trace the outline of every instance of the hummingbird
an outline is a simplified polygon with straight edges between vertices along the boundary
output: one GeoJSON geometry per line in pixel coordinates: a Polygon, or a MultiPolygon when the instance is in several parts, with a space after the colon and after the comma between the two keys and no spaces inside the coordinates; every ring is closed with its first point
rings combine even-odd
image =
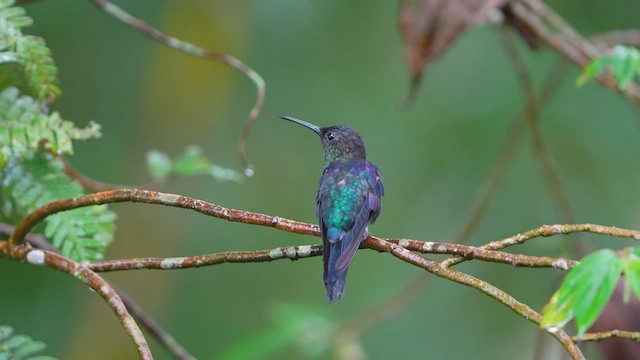
{"type": "Polygon", "coordinates": [[[324,282],[329,303],[341,300],[343,296],[348,269],[360,245],[368,235],[368,224],[374,223],[381,211],[381,201],[384,191],[381,175],[377,167],[366,159],[365,145],[360,134],[351,128],[341,125],[336,125],[322,128],[307,122],[289,116],[281,116],[281,118],[301,125],[313,131],[320,137],[324,153],[324,166],[316,197],[316,214],[323,243],[324,282]]]}

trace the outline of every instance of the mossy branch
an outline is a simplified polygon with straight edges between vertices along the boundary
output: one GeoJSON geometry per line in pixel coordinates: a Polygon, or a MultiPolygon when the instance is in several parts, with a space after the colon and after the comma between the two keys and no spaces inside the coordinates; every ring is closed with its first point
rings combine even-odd
{"type": "MultiPolygon", "coordinates": [[[[559,258],[537,257],[496,251],[514,245],[521,244],[534,238],[581,232],[590,232],[640,240],[640,231],[592,224],[543,225],[542,226],[507,238],[494,241],[480,247],[402,239],[386,239],[370,236],[363,242],[363,247],[389,253],[403,261],[424,269],[435,275],[476,289],[500,302],[527,320],[539,324],[541,315],[495,286],[467,274],[449,268],[468,259],[499,262],[519,266],[544,266],[565,269],[575,265],[575,261],[559,258]],[[428,253],[461,255],[444,260],[439,263],[428,259],[410,250],[428,253]]],[[[319,236],[317,225],[246,211],[227,208],[204,201],[179,195],[134,189],[119,189],[80,196],[47,204],[29,214],[19,222],[9,242],[1,243],[4,255],[15,260],[24,261],[31,248],[22,245],[26,236],[37,224],[53,214],[89,206],[122,202],[137,202],[189,209],[206,215],[234,222],[271,227],[294,233],[319,236]]],[[[258,251],[220,253],[193,257],[127,259],[96,262],[83,265],[81,269],[86,272],[122,270],[139,268],[176,269],[218,264],[228,262],[246,262],[269,261],[286,258],[295,259],[319,255],[321,250],[318,244],[258,251]]],[[[565,331],[559,330],[551,333],[574,359],[583,359],[582,353],[565,331]]]]}

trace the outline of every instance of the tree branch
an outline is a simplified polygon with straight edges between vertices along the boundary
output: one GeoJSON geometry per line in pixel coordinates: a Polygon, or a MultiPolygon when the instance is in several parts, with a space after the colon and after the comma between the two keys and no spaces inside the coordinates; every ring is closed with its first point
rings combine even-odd
{"type": "MultiPolygon", "coordinates": [[[[374,237],[370,237],[364,242],[368,247],[387,252],[406,262],[422,268],[437,276],[474,288],[491,297],[503,304],[524,318],[539,326],[542,316],[525,304],[520,302],[502,290],[486,282],[464,273],[452,269],[437,262],[431,261],[408,250],[398,245],[374,237]]],[[[550,334],[557,339],[571,356],[574,359],[585,359],[580,350],[573,342],[563,329],[550,334]]]]}
{"type": "MultiPolygon", "coordinates": [[[[592,224],[557,224],[555,225],[546,225],[509,237],[499,240],[493,241],[479,247],[480,249],[489,250],[499,250],[513,245],[517,245],[538,237],[547,237],[560,234],[582,233],[585,232],[640,240],[640,231],[636,230],[624,229],[611,226],[607,226],[592,224]]],[[[443,260],[441,264],[448,267],[454,266],[469,259],[460,257],[456,257],[443,260]]]]}
{"type": "Polygon", "coordinates": [[[238,59],[228,54],[221,54],[206,50],[188,42],[168,35],[153,27],[142,20],[135,17],[116,5],[106,0],[90,0],[94,5],[123,23],[131,27],[154,40],[168,47],[196,57],[208,60],[216,61],[224,63],[240,71],[254,83],[257,92],[256,99],[241,133],[238,143],[238,150],[245,169],[245,173],[248,177],[253,175],[253,167],[248,160],[246,153],[246,138],[253,124],[259,115],[264,102],[266,91],[266,84],[262,77],[250,67],[238,59]]]}
{"type": "MultiPolygon", "coordinates": [[[[162,205],[192,210],[202,214],[234,222],[271,227],[289,232],[301,234],[319,236],[317,225],[287,219],[248,211],[227,208],[201,200],[179,195],[139,189],[119,189],[84,195],[73,198],[48,203],[24,217],[17,225],[11,239],[12,243],[19,244],[23,242],[26,235],[30,230],[45,218],[58,212],[96,205],[125,202],[136,202],[162,205]]],[[[593,224],[558,224],[554,225],[546,225],[503,239],[494,241],[477,248],[484,250],[499,250],[513,245],[520,244],[537,237],[545,237],[561,234],[588,232],[640,240],[640,231],[593,224]]],[[[427,248],[433,246],[458,246],[457,250],[449,250],[463,252],[472,247],[456,244],[428,242],[419,242],[412,245],[411,240],[401,239],[395,239],[409,246],[427,248]]],[[[446,260],[463,262],[464,258],[452,258],[446,260]]]]}
{"type": "Polygon", "coordinates": [[[517,267],[548,267],[563,270],[567,270],[573,268],[578,262],[562,258],[543,257],[509,253],[484,249],[480,247],[449,243],[427,242],[405,239],[382,239],[397,244],[409,250],[423,253],[438,254],[446,254],[459,256],[468,260],[472,259],[513,265],[517,267]]]}
{"type": "Polygon", "coordinates": [[[636,29],[628,29],[624,30],[615,30],[608,32],[589,37],[589,38],[601,51],[605,50],[613,45],[618,45],[620,44],[629,46],[640,47],[640,30],[636,29]]]}
{"type": "MultiPolygon", "coordinates": [[[[240,263],[269,262],[284,259],[297,260],[302,258],[313,257],[322,255],[322,245],[310,245],[282,247],[267,250],[247,251],[232,251],[187,257],[170,257],[166,258],[152,257],[94,261],[86,265],[94,272],[104,272],[147,269],[169,270],[195,268],[226,263],[240,263]]],[[[447,243],[426,242],[404,239],[379,239],[397,244],[409,250],[423,253],[457,255],[465,258],[513,265],[517,267],[548,268],[554,268],[567,271],[577,265],[576,261],[560,258],[545,257],[506,253],[498,251],[484,250],[478,247],[447,243]]]]}
{"type": "MultiPolygon", "coordinates": [[[[566,58],[577,65],[581,68],[587,65],[589,61],[600,56],[601,52],[595,45],[584,38],[563,19],[549,7],[539,0],[521,0],[519,1],[514,1],[512,8],[515,14],[552,47],[566,58]],[[548,23],[552,28],[551,30],[547,25],[548,23]]],[[[603,74],[595,78],[603,85],[628,97],[635,101],[636,105],[640,105],[640,89],[633,84],[621,89],[616,80],[609,74],[603,74]]]]}
{"type": "Polygon", "coordinates": [[[79,196],[74,198],[57,201],[45,205],[26,216],[17,224],[14,232],[10,239],[13,244],[19,244],[23,242],[25,236],[31,229],[45,218],[59,212],[87,206],[125,202],[138,202],[152,204],[157,204],[193,210],[202,214],[235,222],[272,227],[282,230],[303,234],[319,236],[318,226],[314,225],[247,211],[230,209],[204,201],[184,196],[139,189],[117,189],[114,190],[79,196]]]}
{"type": "MultiPolygon", "coordinates": [[[[133,317],[139,321],[143,327],[147,329],[156,340],[167,349],[172,356],[179,360],[194,360],[195,358],[151,317],[147,312],[120,289],[113,285],[111,285],[133,317]]],[[[37,248],[58,254],[60,252],[40,234],[34,233],[28,233],[25,239],[27,243],[37,248]]],[[[4,223],[0,223],[0,234],[10,237],[13,232],[15,227],[4,223]]]]}
{"type": "MultiPolygon", "coordinates": [[[[528,100],[518,115],[513,119],[501,149],[482,185],[476,192],[471,204],[465,212],[468,213],[456,228],[455,234],[451,238],[451,242],[459,244],[466,242],[475,231],[488,211],[490,204],[494,197],[498,187],[510,165],[517,148],[524,134],[529,111],[530,104],[528,100]]],[[[364,331],[390,318],[400,312],[415,300],[425,287],[430,278],[423,273],[418,273],[408,280],[397,293],[348,320],[344,326],[349,330],[364,331]]],[[[546,76],[538,102],[539,107],[550,101],[558,88],[568,65],[563,61],[559,61],[546,76]]]]}
{"type": "Polygon", "coordinates": [[[187,257],[177,257],[161,258],[153,257],[95,261],[86,265],[95,272],[106,272],[128,270],[153,269],[164,270],[184,269],[215,265],[225,263],[236,263],[269,262],[276,260],[285,259],[296,260],[301,258],[312,257],[322,255],[322,245],[306,245],[304,246],[298,246],[282,247],[268,250],[246,251],[232,251],[187,257]]]}
{"type": "Polygon", "coordinates": [[[128,312],[126,307],[115,290],[102,278],[83,264],[80,264],[58,254],[44,250],[38,249],[34,249],[28,246],[12,244],[6,241],[0,241],[0,254],[12,260],[52,268],[69,275],[83,282],[102,297],[112,309],[116,316],[127,333],[134,343],[140,357],[145,360],[153,358],[145,338],[139,328],[135,321],[128,312]]]}
{"type": "Polygon", "coordinates": [[[124,304],[131,313],[141,324],[160,344],[164,346],[175,359],[182,360],[195,360],[196,358],[192,355],[165,330],[139,305],[121,290],[115,287],[114,288],[120,296],[124,304]]]}
{"type": "MultiPolygon", "coordinates": [[[[207,215],[241,223],[272,227],[301,234],[318,235],[317,227],[313,225],[251,212],[224,208],[207,202],[181,196],[144,190],[115,189],[98,182],[90,184],[94,189],[111,190],[48,204],[30,214],[19,223],[9,242],[0,241],[0,253],[14,260],[51,267],[80,279],[101,295],[111,306],[137,347],[142,358],[152,358],[146,342],[124,305],[116,290],[94,272],[139,269],[179,269],[233,262],[261,262],[287,258],[292,260],[320,255],[322,251],[321,245],[296,246],[254,251],[236,251],[187,257],[129,259],[100,261],[88,264],[79,264],[52,252],[32,249],[23,245],[24,241],[46,245],[42,238],[28,234],[31,229],[49,215],[79,207],[118,202],[139,202],[191,209],[207,215]]],[[[541,315],[491,284],[449,268],[461,262],[472,259],[510,264],[516,266],[551,267],[565,270],[576,265],[575,261],[560,258],[540,257],[506,253],[497,250],[521,243],[537,237],[578,232],[591,232],[640,240],[639,231],[590,224],[548,225],[478,247],[403,239],[385,239],[369,236],[361,247],[387,252],[406,262],[424,269],[435,275],[476,289],[495,299],[530,321],[539,324],[541,315]],[[411,252],[457,255],[438,263],[411,252]]],[[[555,49],[582,68],[603,51],[585,39],[559,16],[539,0],[522,0],[513,7],[519,16],[555,49]]],[[[237,145],[245,166],[245,173],[250,175],[253,171],[246,157],[245,139],[264,102],[265,86],[263,79],[253,70],[232,56],[213,53],[177,39],[170,37],[105,0],[93,0],[94,4],[123,22],[165,45],[195,56],[225,63],[241,71],[255,83],[257,90],[257,97],[237,145]]],[[[618,337],[639,341],[640,333],[615,330],[607,332],[586,334],[580,338],[571,338],[561,330],[552,334],[576,360],[584,357],[574,342],[585,341],[599,341],[607,338],[618,337]]],[[[559,182],[549,155],[544,147],[538,125],[533,118],[531,123],[535,148],[552,185],[557,186],[559,182]]],[[[634,84],[622,90],[612,76],[605,74],[597,78],[603,85],[622,93],[640,103],[640,90],[634,84]]],[[[465,239],[472,233],[487,206],[481,203],[465,230],[460,236],[465,239]]],[[[555,192],[562,207],[563,195],[562,190],[559,186],[555,192]]],[[[492,189],[488,188],[483,199],[490,199],[492,189]]],[[[76,174],[75,180],[83,181],[82,174],[76,174]]],[[[538,99],[532,97],[531,103],[537,105],[538,99]]],[[[152,323],[146,327],[152,329],[158,324],[152,323]]]]}
{"type": "MultiPolygon", "coordinates": [[[[430,243],[396,238],[397,244],[370,235],[363,243],[364,247],[388,253],[406,262],[424,269],[435,275],[476,289],[497,300],[531,322],[539,324],[541,315],[501,290],[488,283],[466,274],[450,269],[450,267],[466,260],[464,257],[449,258],[439,263],[425,258],[408,250],[401,245],[430,252],[436,244],[436,251],[458,252],[466,256],[482,254],[498,258],[508,263],[516,261],[513,254],[499,254],[483,252],[481,250],[497,250],[525,242],[533,238],[580,232],[590,232],[640,240],[640,231],[590,224],[547,225],[513,236],[486,244],[476,249],[458,244],[430,243]]],[[[29,214],[19,222],[11,239],[12,244],[21,244],[26,234],[43,219],[58,212],[88,206],[121,202],[138,202],[163,205],[193,210],[206,215],[241,223],[271,227],[290,232],[319,236],[318,229],[315,225],[252,212],[225,208],[211,203],[183,196],[138,189],[120,189],[93,194],[90,194],[47,204],[29,214]]],[[[565,347],[574,359],[582,359],[583,355],[563,329],[551,334],[565,347]]],[[[283,257],[299,257],[301,246],[288,251],[281,248],[261,252],[261,257],[272,259],[272,255],[283,257]]],[[[188,264],[197,264],[185,258],[165,262],[165,266],[184,266],[188,264]]],[[[162,269],[162,260],[155,259],[148,262],[162,269]]],[[[311,254],[312,246],[303,247],[303,254],[311,254]]],[[[215,261],[235,259],[226,254],[215,261]]],[[[538,258],[537,260],[554,263],[550,258],[538,258]]],[[[254,259],[254,254],[249,254],[248,259],[254,259]]],[[[118,263],[110,263],[105,269],[118,263]]],[[[86,271],[95,274],[86,267],[86,271]]]]}
{"type": "Polygon", "coordinates": [[[619,330],[611,330],[611,331],[592,333],[584,333],[581,337],[575,336],[571,337],[574,342],[593,341],[600,341],[613,338],[620,338],[632,340],[640,343],[640,332],[636,332],[619,330]]]}

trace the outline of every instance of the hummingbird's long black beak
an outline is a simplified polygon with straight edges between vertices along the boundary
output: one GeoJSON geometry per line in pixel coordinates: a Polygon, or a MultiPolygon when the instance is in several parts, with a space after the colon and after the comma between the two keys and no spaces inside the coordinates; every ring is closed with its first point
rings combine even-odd
{"type": "Polygon", "coordinates": [[[317,126],[307,122],[292,117],[286,116],[280,116],[280,118],[299,124],[310,129],[316,133],[316,134],[320,135],[321,131],[321,128],[317,126]]]}

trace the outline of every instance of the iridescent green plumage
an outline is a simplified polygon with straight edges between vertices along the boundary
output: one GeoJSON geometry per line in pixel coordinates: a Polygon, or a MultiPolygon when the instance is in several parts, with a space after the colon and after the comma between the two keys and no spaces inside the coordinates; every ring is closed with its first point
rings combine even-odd
{"type": "Polygon", "coordinates": [[[366,160],[366,150],[361,137],[356,131],[345,126],[334,126],[322,128],[294,118],[282,117],[284,119],[298,123],[314,131],[320,136],[324,151],[324,168],[316,198],[317,206],[317,215],[323,240],[324,278],[328,301],[340,300],[343,296],[348,267],[353,259],[360,244],[366,237],[368,224],[374,222],[381,210],[381,197],[384,192],[381,177],[376,166],[366,160]]]}

